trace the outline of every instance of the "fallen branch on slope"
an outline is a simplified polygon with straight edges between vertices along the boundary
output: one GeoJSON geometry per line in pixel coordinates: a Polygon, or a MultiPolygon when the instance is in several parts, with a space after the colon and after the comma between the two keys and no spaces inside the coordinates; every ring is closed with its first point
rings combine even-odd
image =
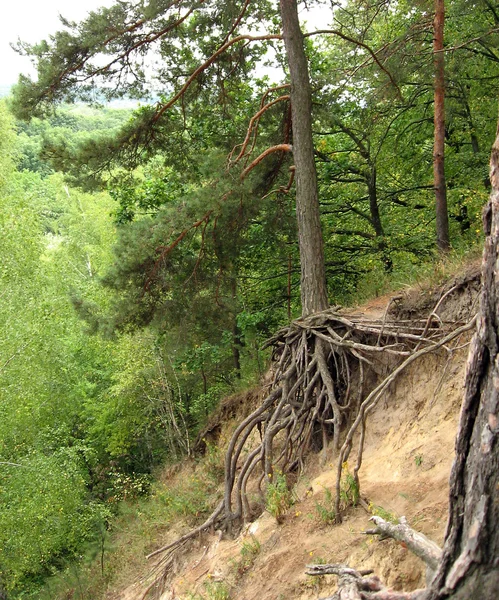
{"type": "Polygon", "coordinates": [[[398,524],[388,522],[378,516],[373,516],[370,520],[374,522],[377,528],[365,531],[365,535],[378,535],[384,537],[389,537],[406,545],[408,549],[421,559],[429,567],[433,570],[435,570],[441,558],[442,551],[438,545],[423,534],[414,530],[408,526],[405,517],[401,517],[398,524]]]}

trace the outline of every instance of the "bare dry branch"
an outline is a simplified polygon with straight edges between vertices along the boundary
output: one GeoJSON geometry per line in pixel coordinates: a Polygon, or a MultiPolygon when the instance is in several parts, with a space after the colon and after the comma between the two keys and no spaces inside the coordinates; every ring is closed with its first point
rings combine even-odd
{"type": "Polygon", "coordinates": [[[285,101],[289,101],[290,97],[289,95],[284,95],[266,104],[254,115],[250,119],[248,127],[246,136],[242,144],[238,156],[234,159],[233,164],[237,163],[245,156],[245,152],[249,143],[253,129],[259,121],[260,117],[269,109],[273,106],[280,102],[285,101]]]}
{"type": "Polygon", "coordinates": [[[214,63],[217,58],[230,47],[239,42],[245,40],[248,42],[271,40],[278,40],[283,38],[280,34],[269,34],[260,36],[242,35],[236,36],[224,44],[206,60],[203,64],[196,68],[176,94],[166,103],[158,107],[152,121],[153,123],[159,120],[164,113],[176,103],[178,99],[184,95],[187,90],[197,78],[199,74],[206,70],[210,65],[214,63]]]}
{"type": "Polygon", "coordinates": [[[288,152],[292,151],[292,146],[289,144],[280,144],[275,146],[268,148],[250,163],[242,172],[240,176],[240,180],[244,180],[248,173],[266,157],[272,153],[277,152],[288,152]]]}

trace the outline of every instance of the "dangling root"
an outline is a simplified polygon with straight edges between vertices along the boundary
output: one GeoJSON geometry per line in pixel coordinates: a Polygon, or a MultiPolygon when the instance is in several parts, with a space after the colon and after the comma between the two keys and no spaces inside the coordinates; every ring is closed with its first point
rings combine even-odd
{"type": "Polygon", "coordinates": [[[203,524],[171,543],[150,554],[148,558],[163,555],[155,567],[162,571],[150,587],[158,586],[172,567],[175,550],[208,529],[229,529],[253,518],[247,494],[248,482],[257,471],[259,490],[263,480],[272,483],[276,469],[283,473],[297,472],[302,469],[305,457],[315,439],[321,438],[323,451],[327,451],[327,441],[331,438],[334,451],[339,450],[336,497],[336,516],[340,520],[340,481],[344,462],[348,459],[356,432],[360,427],[359,448],[354,474],[358,486],[358,474],[361,464],[367,416],[400,372],[422,355],[442,349],[451,351],[447,344],[474,326],[475,319],[456,329],[456,323],[444,323],[432,313],[427,321],[388,322],[385,315],[382,321],[371,321],[347,316],[328,310],[294,322],[277,333],[266,345],[273,347],[274,377],[267,396],[258,408],[242,421],[231,436],[225,459],[225,488],[224,497],[208,519],[203,524]],[[368,383],[367,372],[379,376],[379,371],[387,365],[380,360],[388,355],[397,367],[364,398],[364,389],[368,383]],[[257,431],[260,440],[241,461],[241,456],[248,440],[257,431]],[[348,423],[353,422],[340,449],[340,436],[348,423]]]}
{"type": "Polygon", "coordinates": [[[336,488],[335,513],[338,522],[341,522],[340,499],[340,488],[343,465],[347,461],[353,445],[353,438],[358,428],[361,427],[357,457],[357,461],[353,475],[358,489],[359,487],[358,473],[362,462],[363,451],[365,436],[365,424],[367,416],[374,408],[379,400],[390,384],[394,382],[398,375],[404,370],[413,362],[424,355],[442,348],[449,350],[447,346],[452,340],[475,327],[476,321],[476,316],[466,324],[456,329],[444,337],[439,341],[429,346],[424,347],[412,353],[377,386],[366,398],[361,404],[356,418],[348,432],[339,454],[337,471],[336,488]]]}
{"type": "Polygon", "coordinates": [[[327,565],[307,565],[306,569],[306,574],[312,576],[322,576],[328,574],[332,574],[338,576],[338,590],[334,595],[321,600],[424,600],[426,594],[425,590],[417,590],[413,592],[399,592],[386,589],[377,576],[372,576],[373,570],[358,571],[343,564],[329,564],[327,565]]]}

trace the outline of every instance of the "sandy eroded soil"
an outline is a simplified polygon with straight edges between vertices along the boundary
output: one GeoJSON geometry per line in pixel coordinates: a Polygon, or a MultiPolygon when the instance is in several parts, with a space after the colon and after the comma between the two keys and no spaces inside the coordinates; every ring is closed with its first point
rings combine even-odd
{"type": "MultiPolygon", "coordinates": [[[[318,455],[309,457],[306,471],[295,485],[296,502],[279,524],[267,511],[234,540],[215,532],[201,536],[178,561],[177,574],[161,596],[161,600],[186,599],[224,600],[229,593],[231,599],[244,600],[316,599],[330,595],[335,589],[335,577],[312,578],[304,574],[306,564],[316,562],[342,562],[360,568],[373,568],[386,583],[396,589],[410,590],[424,586],[424,564],[394,540],[378,540],[363,534],[372,512],[395,517],[406,516],[410,525],[441,545],[445,532],[448,498],[448,479],[453,458],[453,447],[463,389],[464,367],[468,348],[462,348],[451,355],[427,356],[415,363],[395,381],[369,418],[363,464],[360,474],[361,490],[364,507],[349,508],[342,525],[325,525],[317,508],[317,503],[329,508],[326,489],[334,490],[336,474],[335,459],[330,449],[325,461],[318,455]],[[248,546],[256,548],[246,566],[242,567],[241,558],[248,546]]],[[[392,295],[387,295],[356,310],[369,319],[382,318],[392,295]]],[[[144,587],[136,584],[114,598],[122,600],[138,600],[144,587]]]]}

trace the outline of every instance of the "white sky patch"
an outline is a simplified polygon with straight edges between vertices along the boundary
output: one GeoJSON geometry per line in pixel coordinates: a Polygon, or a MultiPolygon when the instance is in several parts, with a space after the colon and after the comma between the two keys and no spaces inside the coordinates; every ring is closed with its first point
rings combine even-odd
{"type": "MultiPolygon", "coordinates": [[[[88,13],[103,6],[108,7],[114,5],[114,0],[7,0],[2,8],[2,18],[0,22],[0,85],[10,85],[16,83],[20,73],[36,77],[36,71],[29,58],[20,56],[11,48],[10,43],[16,43],[18,39],[30,43],[37,43],[64,28],[58,19],[61,13],[66,19],[78,22],[85,18],[88,13]]],[[[300,8],[300,20],[306,23],[305,29],[309,31],[329,25],[331,20],[331,12],[328,5],[319,5],[310,10],[304,7],[300,8]]]]}
{"type": "Polygon", "coordinates": [[[69,20],[78,21],[84,19],[89,12],[103,6],[110,6],[114,4],[114,0],[5,0],[2,6],[2,18],[0,22],[0,85],[7,85],[16,83],[20,73],[35,75],[35,70],[29,58],[20,56],[10,47],[10,43],[16,43],[18,39],[30,43],[36,43],[63,28],[59,20],[59,13],[69,20]]]}

